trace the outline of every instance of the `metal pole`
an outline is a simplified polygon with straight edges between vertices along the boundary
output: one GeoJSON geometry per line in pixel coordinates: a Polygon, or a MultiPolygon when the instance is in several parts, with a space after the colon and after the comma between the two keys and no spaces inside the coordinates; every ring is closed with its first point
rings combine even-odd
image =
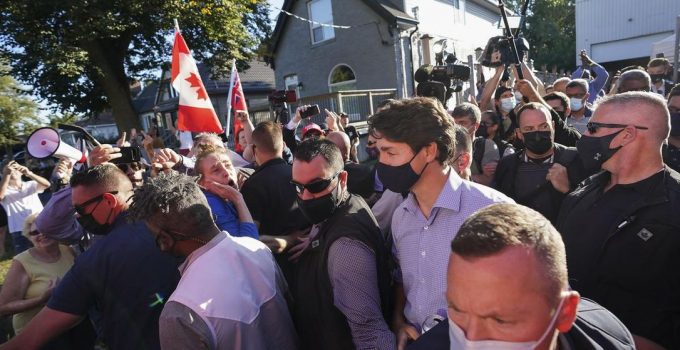
{"type": "Polygon", "coordinates": [[[678,16],[677,19],[676,23],[675,38],[674,55],[673,74],[673,81],[674,83],[678,83],[678,69],[680,68],[678,65],[680,61],[679,57],[680,55],[680,16],[678,16]]]}
{"type": "Polygon", "coordinates": [[[476,72],[474,62],[474,58],[472,55],[468,55],[468,64],[471,70],[469,83],[470,85],[469,92],[473,97],[476,101],[476,72]]]}

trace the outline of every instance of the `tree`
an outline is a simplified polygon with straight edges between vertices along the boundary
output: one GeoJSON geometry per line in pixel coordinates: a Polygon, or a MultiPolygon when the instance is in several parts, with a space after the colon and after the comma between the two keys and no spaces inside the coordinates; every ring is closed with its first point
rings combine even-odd
{"type": "MultiPolygon", "coordinates": [[[[536,68],[544,65],[560,69],[571,70],[574,65],[576,52],[575,43],[575,2],[571,0],[527,0],[531,1],[528,8],[526,21],[527,27],[523,34],[530,44],[530,56],[535,62],[536,68]]],[[[519,14],[521,7],[525,0],[509,0],[505,2],[508,8],[519,14]]]]}
{"type": "Polygon", "coordinates": [[[166,0],[55,1],[50,0],[0,0],[0,47],[11,60],[15,75],[21,80],[33,85],[38,96],[55,104],[62,110],[92,115],[110,107],[121,131],[140,126],[130,98],[129,81],[134,77],[146,77],[170,61],[171,38],[174,18],[178,19],[184,36],[196,59],[208,63],[218,74],[228,72],[231,58],[237,59],[243,68],[244,62],[250,58],[259,41],[270,34],[267,4],[264,0],[226,0],[218,1],[166,0]]]}
{"type": "Polygon", "coordinates": [[[20,86],[15,79],[9,75],[10,67],[0,61],[0,145],[11,152],[11,146],[21,142],[18,137],[32,131],[40,122],[37,113],[37,103],[28,96],[28,91],[20,86]]]}

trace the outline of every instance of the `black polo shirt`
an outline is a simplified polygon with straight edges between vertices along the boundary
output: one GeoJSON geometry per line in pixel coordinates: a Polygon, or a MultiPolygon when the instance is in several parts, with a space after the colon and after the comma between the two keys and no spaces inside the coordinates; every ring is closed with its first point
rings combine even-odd
{"type": "Polygon", "coordinates": [[[280,158],[275,158],[259,166],[243,185],[241,191],[247,206],[254,220],[260,223],[259,234],[276,236],[285,235],[294,230],[306,227],[310,225],[298,207],[296,201],[297,195],[294,187],[290,182],[292,178],[292,166],[280,158]]]}

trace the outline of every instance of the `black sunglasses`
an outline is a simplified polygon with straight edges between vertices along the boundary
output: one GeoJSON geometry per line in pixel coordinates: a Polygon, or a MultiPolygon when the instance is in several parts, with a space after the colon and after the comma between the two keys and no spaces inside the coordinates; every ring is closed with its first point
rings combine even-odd
{"type": "Polygon", "coordinates": [[[647,127],[633,125],[619,124],[602,123],[594,122],[587,122],[586,127],[589,132],[589,133],[593,134],[597,132],[598,128],[625,128],[629,126],[633,126],[637,129],[646,130],[649,128],[647,127]]]}
{"type": "MultiPolygon", "coordinates": [[[[77,213],[81,216],[85,216],[91,214],[86,212],[85,209],[88,205],[92,203],[101,201],[101,199],[103,199],[104,194],[108,193],[114,195],[118,193],[118,191],[112,191],[108,192],[105,192],[82,203],[78,205],[74,205],[74,208],[77,213]]],[[[93,211],[95,210],[94,208],[93,211]]]]}
{"type": "Polygon", "coordinates": [[[306,184],[301,184],[292,180],[291,179],[291,183],[295,186],[296,191],[298,194],[302,194],[306,188],[310,193],[319,193],[325,190],[339,174],[339,172],[327,179],[322,179],[306,184]]]}

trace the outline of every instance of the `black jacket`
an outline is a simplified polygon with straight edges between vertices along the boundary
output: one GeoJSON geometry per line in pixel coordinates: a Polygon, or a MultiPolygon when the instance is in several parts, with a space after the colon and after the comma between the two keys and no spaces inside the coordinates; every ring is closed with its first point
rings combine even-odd
{"type": "MultiPolygon", "coordinates": [[[[578,205],[587,205],[585,198],[602,198],[602,193],[610,178],[610,172],[601,172],[585,180],[580,187],[569,195],[563,202],[557,226],[564,239],[567,254],[570,282],[577,291],[601,304],[620,318],[634,334],[650,339],[670,349],[680,349],[680,174],[666,167],[654,180],[636,199],[617,204],[627,209],[617,217],[603,218],[572,214],[592,210],[593,206],[583,208],[578,205]],[[593,220],[606,220],[611,223],[609,230],[597,256],[584,255],[585,245],[590,243],[581,230],[593,220]],[[579,262],[595,260],[594,266],[579,266],[579,262]]],[[[595,204],[607,205],[596,200],[595,204]]]]}
{"type": "MultiPolygon", "coordinates": [[[[518,198],[515,189],[517,171],[525,152],[519,152],[502,158],[498,165],[494,176],[493,187],[521,204],[528,206],[538,211],[554,223],[565,195],[555,189],[549,181],[545,180],[530,198],[518,198]],[[552,208],[545,208],[535,204],[534,200],[541,191],[548,191],[552,204],[552,208]]],[[[568,177],[573,190],[579,183],[587,177],[581,161],[575,148],[568,147],[555,143],[554,163],[560,164],[567,168],[568,177]]]]}
{"type": "MultiPolygon", "coordinates": [[[[561,334],[562,339],[568,342],[571,349],[578,350],[590,350],[594,349],[609,350],[631,350],[635,349],[631,334],[617,318],[599,305],[589,300],[582,298],[579,304],[576,321],[568,333],[561,334]]],[[[422,336],[415,342],[406,348],[408,350],[449,350],[450,344],[448,332],[448,320],[444,320],[422,336]]]]}

